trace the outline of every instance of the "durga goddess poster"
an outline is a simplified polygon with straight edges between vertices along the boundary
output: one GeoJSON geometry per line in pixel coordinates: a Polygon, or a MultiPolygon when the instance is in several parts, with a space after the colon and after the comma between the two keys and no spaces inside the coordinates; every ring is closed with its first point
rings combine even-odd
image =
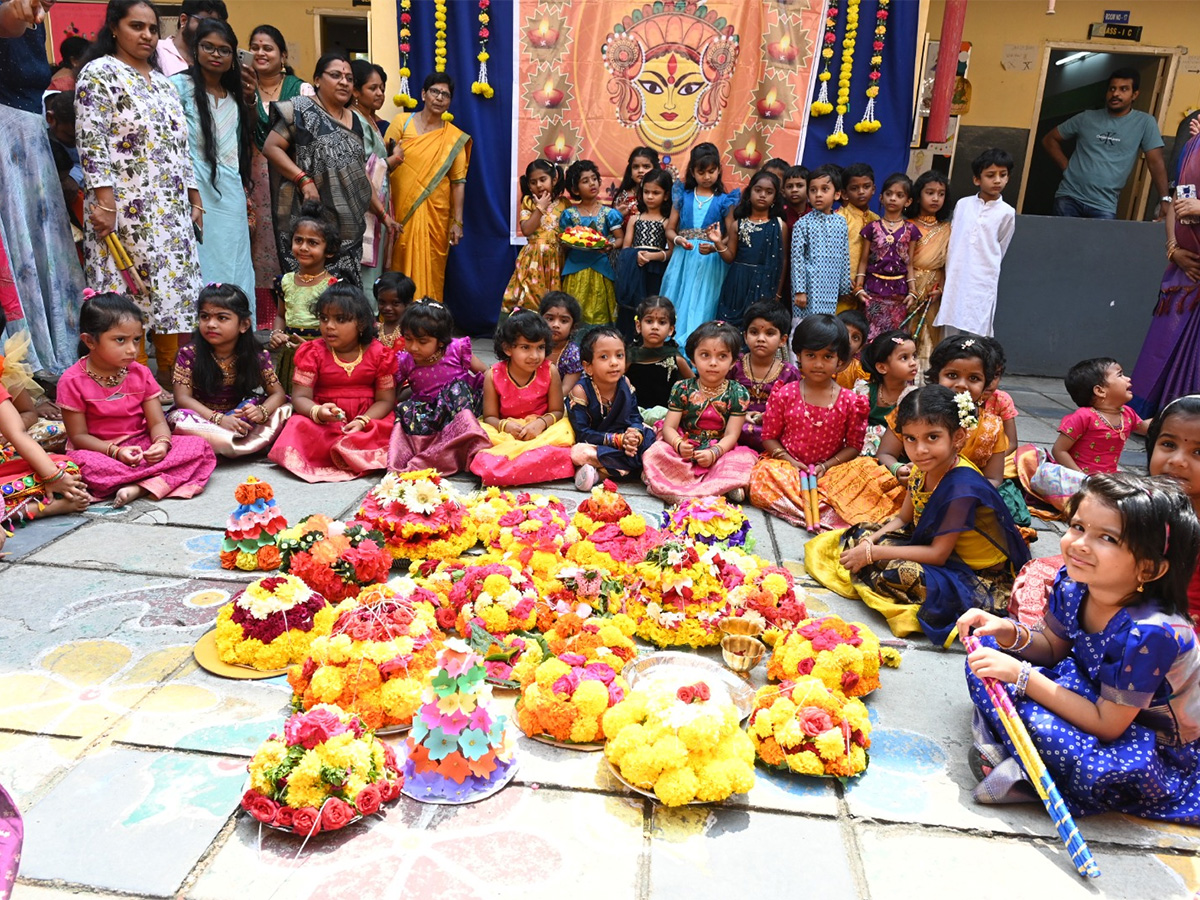
{"type": "Polygon", "coordinates": [[[571,3],[560,0],[519,0],[514,18],[517,82],[513,95],[514,136],[513,232],[516,236],[517,179],[530,161],[541,156],[565,167],[582,158],[597,163],[609,198],[617,191],[631,150],[648,145],[658,153],[663,166],[684,174],[689,150],[700,142],[713,142],[722,153],[726,185],[739,184],[772,156],[796,162],[802,153],[825,0],[713,0],[665,0],[644,4],[606,0],[571,3]]]}

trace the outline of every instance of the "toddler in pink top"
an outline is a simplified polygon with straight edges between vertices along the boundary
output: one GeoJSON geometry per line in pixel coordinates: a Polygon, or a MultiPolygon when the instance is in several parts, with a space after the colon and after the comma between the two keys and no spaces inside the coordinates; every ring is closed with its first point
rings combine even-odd
{"type": "Polygon", "coordinates": [[[118,508],[147,493],[155,499],[194,496],[202,491],[217,464],[213,448],[201,437],[171,434],[158,398],[159,388],[150,370],[136,361],[145,329],[141,310],[126,296],[107,292],[86,298],[80,314],[81,343],[89,352],[64,373],[58,384],[57,398],[68,434],[68,456],[83,470],[92,495],[102,499],[114,495],[113,506],[118,508]]]}

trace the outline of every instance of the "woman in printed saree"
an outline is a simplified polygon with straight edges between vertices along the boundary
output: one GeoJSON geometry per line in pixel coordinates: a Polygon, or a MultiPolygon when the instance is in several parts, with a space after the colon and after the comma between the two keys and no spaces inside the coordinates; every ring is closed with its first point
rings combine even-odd
{"type": "Polygon", "coordinates": [[[466,178],[472,146],[472,138],[452,124],[448,109],[454,90],[453,80],[446,73],[433,73],[426,77],[422,91],[423,109],[394,119],[384,141],[397,141],[402,148],[404,162],[391,173],[391,188],[396,218],[403,230],[394,247],[391,268],[405,273],[416,282],[417,295],[443,301],[446,262],[450,245],[457,245],[463,234],[462,221],[466,178]]]}
{"type": "Polygon", "coordinates": [[[977,413],[967,394],[957,394],[941,385],[929,385],[903,398],[896,419],[912,465],[907,496],[898,514],[882,524],[864,525],[818,535],[805,546],[805,568],[822,586],[850,599],[859,599],[885,616],[898,637],[921,631],[940,646],[950,637],[959,616],[971,607],[1004,613],[1016,573],[1029,559],[1029,552],[996,489],[961,452],[977,413]]]}

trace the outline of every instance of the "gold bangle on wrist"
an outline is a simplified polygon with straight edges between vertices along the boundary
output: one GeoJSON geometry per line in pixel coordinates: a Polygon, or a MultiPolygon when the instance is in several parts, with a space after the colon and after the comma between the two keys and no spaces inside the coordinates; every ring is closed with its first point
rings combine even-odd
{"type": "Polygon", "coordinates": [[[117,209],[114,207],[108,207],[101,204],[97,202],[93,203],[94,207],[107,212],[116,213],[117,209]]]}

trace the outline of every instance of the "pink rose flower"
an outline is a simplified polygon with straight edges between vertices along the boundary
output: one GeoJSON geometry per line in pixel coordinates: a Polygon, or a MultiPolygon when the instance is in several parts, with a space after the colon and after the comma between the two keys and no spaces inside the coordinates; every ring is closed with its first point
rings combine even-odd
{"type": "Polygon", "coordinates": [[[582,666],[586,664],[586,657],[582,654],[572,652],[563,654],[559,657],[560,661],[569,666],[582,666]]]}
{"type": "Polygon", "coordinates": [[[814,737],[827,731],[833,727],[832,719],[826,711],[817,707],[804,707],[798,711],[797,716],[801,729],[807,736],[814,737]]]}
{"type": "Polygon", "coordinates": [[[607,685],[611,684],[615,677],[615,673],[611,666],[604,663],[593,663],[585,666],[583,673],[583,679],[597,680],[607,685]]]}
{"type": "Polygon", "coordinates": [[[843,642],[840,636],[835,631],[823,631],[812,638],[811,645],[814,651],[818,652],[825,651],[829,651],[834,649],[843,642]]]}
{"type": "Polygon", "coordinates": [[[623,700],[625,696],[625,692],[623,688],[614,682],[608,684],[609,703],[610,707],[615,705],[623,700]]]}
{"type": "Polygon", "coordinates": [[[334,736],[347,730],[335,714],[327,710],[319,709],[306,713],[293,716],[285,724],[285,736],[289,745],[301,745],[307,749],[312,749],[334,736]]]}
{"type": "Polygon", "coordinates": [[[555,681],[552,687],[555,696],[565,694],[567,698],[572,697],[580,682],[580,677],[577,671],[573,670],[555,681]]]}

